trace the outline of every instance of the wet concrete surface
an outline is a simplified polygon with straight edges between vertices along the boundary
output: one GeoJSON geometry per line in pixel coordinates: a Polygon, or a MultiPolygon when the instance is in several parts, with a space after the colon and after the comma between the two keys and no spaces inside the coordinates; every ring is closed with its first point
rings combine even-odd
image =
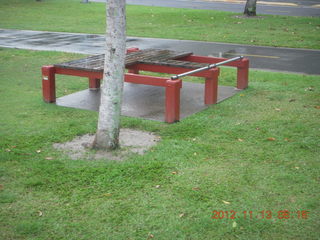
{"type": "MultiPolygon", "coordinates": [[[[169,49],[179,51],[190,51],[197,55],[210,56],[225,57],[229,58],[241,55],[250,58],[250,67],[257,69],[268,70],[282,72],[291,72],[307,74],[320,74],[319,61],[320,63],[320,50],[297,49],[289,48],[266,47],[234,44],[181,40],[129,37],[127,39],[127,47],[138,47],[141,49],[153,48],[164,49],[169,49]]],[[[71,52],[89,54],[100,54],[104,52],[105,40],[104,35],[88,34],[62,33],[35,31],[25,31],[6,29],[0,29],[0,47],[40,50],[56,51],[71,52]]]]}
{"type": "MultiPolygon", "coordinates": [[[[237,1],[233,2],[232,1],[196,0],[127,0],[127,4],[135,5],[154,6],[180,8],[200,9],[207,10],[214,10],[234,12],[239,13],[243,13],[245,2],[241,3],[237,1]]],[[[309,16],[320,17],[320,8],[314,6],[320,3],[318,2],[320,1],[312,0],[305,1],[301,0],[270,0],[264,0],[261,4],[258,0],[257,9],[257,14],[285,15],[288,16],[309,16]]],[[[105,2],[105,0],[91,0],[94,2],[105,2]]]]}
{"type": "MultiPolygon", "coordinates": [[[[125,83],[124,86],[122,110],[122,115],[127,116],[159,121],[164,121],[165,105],[165,88],[153,86],[125,83]]],[[[205,109],[210,106],[204,104],[204,84],[197,83],[183,82],[183,86],[181,90],[180,105],[180,119],[182,119],[205,109]]],[[[89,110],[98,111],[100,102],[100,90],[90,90],[88,89],[58,98],[56,104],[60,106],[82,109],[89,110]]],[[[223,86],[219,86],[218,93],[218,103],[236,94],[236,93],[240,91],[233,87],[223,86]]]]}

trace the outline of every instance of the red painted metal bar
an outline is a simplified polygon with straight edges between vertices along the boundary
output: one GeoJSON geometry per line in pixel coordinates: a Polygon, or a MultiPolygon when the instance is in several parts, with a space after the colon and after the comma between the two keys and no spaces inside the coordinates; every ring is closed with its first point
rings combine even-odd
{"type": "MultiPolygon", "coordinates": [[[[146,71],[162,73],[174,74],[178,74],[186,72],[187,71],[185,70],[189,68],[183,68],[166,66],[159,65],[147,64],[138,63],[129,68],[132,69],[146,71]]],[[[210,77],[210,74],[208,70],[206,71],[200,72],[190,75],[193,76],[202,77],[207,78],[205,77],[210,77]]],[[[192,71],[193,69],[190,68],[192,71]]]]}
{"type": "Polygon", "coordinates": [[[128,73],[126,74],[125,75],[125,82],[127,82],[139,84],[150,85],[155,86],[159,86],[166,87],[167,85],[168,78],[156,77],[144,75],[141,75],[128,73]]]}
{"type": "Polygon", "coordinates": [[[96,72],[80,70],[69,69],[65,68],[55,67],[55,73],[58,74],[67,75],[83,77],[94,78],[98,79],[102,79],[103,77],[103,73],[101,72],[96,72]]]}

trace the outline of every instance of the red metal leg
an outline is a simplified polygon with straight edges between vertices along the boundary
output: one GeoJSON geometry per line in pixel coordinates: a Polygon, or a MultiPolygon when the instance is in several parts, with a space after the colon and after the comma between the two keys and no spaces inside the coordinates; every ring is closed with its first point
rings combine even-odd
{"type": "Polygon", "coordinates": [[[55,67],[53,66],[43,66],[42,69],[42,83],[43,99],[45,102],[49,102],[49,103],[57,101],[56,100],[55,81],[55,67]]]}
{"type": "Polygon", "coordinates": [[[98,90],[100,87],[100,79],[94,78],[89,78],[89,89],[92,90],[98,90]]]}
{"type": "Polygon", "coordinates": [[[128,68],[128,73],[137,74],[139,74],[139,69],[135,68],[128,68]]]}
{"type": "Polygon", "coordinates": [[[249,60],[245,58],[240,61],[242,62],[241,67],[238,67],[237,74],[237,88],[240,89],[244,89],[248,87],[249,68],[249,60]]]}
{"type": "Polygon", "coordinates": [[[178,80],[173,80],[175,81],[169,80],[167,82],[166,90],[165,117],[165,121],[168,123],[172,123],[180,120],[180,90],[182,86],[182,82],[179,78],[178,80]]]}
{"type": "Polygon", "coordinates": [[[220,70],[219,68],[214,68],[209,70],[211,73],[211,77],[206,78],[205,83],[205,91],[204,100],[205,104],[213,104],[217,103],[218,95],[218,78],[220,70]]]}
{"type": "MultiPolygon", "coordinates": [[[[137,74],[139,74],[139,70],[136,68],[129,68],[128,71],[128,73],[137,74]]],[[[133,48],[128,48],[127,51],[127,53],[137,52],[141,50],[139,48],[131,47],[133,48]]]]}

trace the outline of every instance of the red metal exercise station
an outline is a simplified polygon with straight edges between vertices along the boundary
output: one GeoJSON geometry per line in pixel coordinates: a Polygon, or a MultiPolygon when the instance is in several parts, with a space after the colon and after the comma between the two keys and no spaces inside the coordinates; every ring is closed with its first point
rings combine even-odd
{"type": "MultiPolygon", "coordinates": [[[[182,86],[182,79],[173,80],[169,78],[149,76],[139,74],[139,70],[144,71],[172,74],[180,74],[192,70],[217,63],[228,59],[223,58],[198,56],[188,52],[179,52],[167,50],[152,49],[142,50],[135,48],[131,48],[127,50],[126,63],[126,67],[129,71],[125,75],[124,81],[131,83],[165,87],[165,122],[172,123],[180,120],[180,90],[182,86]]],[[[82,59],[59,64],[42,67],[42,82],[43,98],[45,102],[51,103],[56,101],[56,97],[55,74],[70,75],[74,76],[85,77],[89,79],[89,89],[96,90],[100,88],[100,80],[103,79],[103,63],[104,59],[103,54],[82,59]]],[[[218,78],[220,69],[217,67],[191,74],[189,75],[205,78],[204,104],[213,104],[217,103],[218,89],[218,78]]],[[[249,60],[244,58],[224,64],[228,66],[237,68],[237,82],[236,87],[239,89],[245,89],[248,85],[249,60]]]]}

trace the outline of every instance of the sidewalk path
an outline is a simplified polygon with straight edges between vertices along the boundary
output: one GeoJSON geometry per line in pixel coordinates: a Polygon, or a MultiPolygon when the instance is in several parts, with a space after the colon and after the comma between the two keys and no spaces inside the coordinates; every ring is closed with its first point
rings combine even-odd
{"type": "MultiPolygon", "coordinates": [[[[320,75],[320,70],[319,66],[320,58],[320,50],[266,47],[221,43],[179,40],[148,38],[127,37],[127,47],[138,47],[142,49],[151,48],[170,49],[180,51],[191,51],[195,54],[207,56],[217,56],[230,58],[236,56],[242,55],[250,58],[250,68],[284,72],[291,72],[307,74],[313,74],[320,75]]],[[[87,34],[65,33],[20,30],[0,29],[0,47],[39,50],[58,51],[91,54],[100,54],[104,52],[104,47],[105,41],[103,35],[87,34]]]]}

